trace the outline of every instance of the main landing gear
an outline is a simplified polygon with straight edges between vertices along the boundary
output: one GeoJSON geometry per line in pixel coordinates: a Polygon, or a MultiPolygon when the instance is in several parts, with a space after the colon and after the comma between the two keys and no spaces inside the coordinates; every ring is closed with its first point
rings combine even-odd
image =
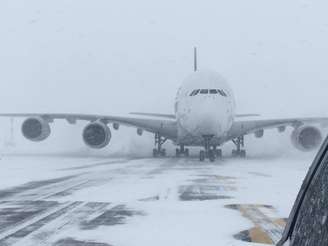
{"type": "Polygon", "coordinates": [[[163,147],[162,149],[162,145],[166,142],[167,138],[162,137],[160,134],[156,133],[155,136],[155,148],[153,150],[153,157],[166,156],[166,151],[163,147]]]}
{"type": "Polygon", "coordinates": [[[232,150],[232,157],[238,157],[245,158],[246,156],[246,150],[242,149],[244,146],[244,136],[241,136],[237,138],[232,140],[232,142],[236,145],[236,149],[234,150],[232,150]]]}
{"type": "Polygon", "coordinates": [[[218,158],[222,158],[222,151],[221,149],[217,149],[216,146],[212,146],[211,147],[210,142],[213,136],[204,136],[204,143],[205,150],[201,150],[199,154],[199,159],[200,161],[204,161],[207,157],[211,162],[213,162],[218,158]]]}
{"type": "Polygon", "coordinates": [[[188,148],[184,148],[184,145],[180,145],[180,148],[177,148],[176,151],[176,157],[184,156],[185,157],[189,157],[189,150],[188,148]]]}

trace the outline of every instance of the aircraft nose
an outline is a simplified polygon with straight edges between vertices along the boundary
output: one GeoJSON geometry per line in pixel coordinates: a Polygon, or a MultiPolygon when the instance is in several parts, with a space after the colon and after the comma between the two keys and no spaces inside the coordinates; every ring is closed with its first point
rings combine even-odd
{"type": "Polygon", "coordinates": [[[217,113],[215,109],[213,109],[213,105],[200,105],[196,108],[192,108],[194,109],[189,113],[189,117],[186,117],[185,122],[184,120],[184,125],[192,134],[201,135],[217,135],[221,134],[222,127],[221,125],[220,118],[220,114],[217,113]]]}
{"type": "Polygon", "coordinates": [[[217,116],[213,112],[201,111],[203,112],[199,112],[199,113],[195,119],[196,119],[195,131],[199,134],[204,135],[214,135],[218,134],[221,130],[220,122],[217,116]]]}

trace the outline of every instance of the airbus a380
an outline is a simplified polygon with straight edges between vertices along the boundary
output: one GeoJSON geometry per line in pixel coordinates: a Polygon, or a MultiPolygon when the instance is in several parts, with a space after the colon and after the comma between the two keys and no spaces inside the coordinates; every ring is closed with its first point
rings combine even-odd
{"type": "Polygon", "coordinates": [[[68,114],[0,114],[0,116],[11,117],[26,117],[22,125],[22,135],[32,141],[41,141],[50,136],[51,130],[50,125],[56,119],[64,119],[71,124],[75,124],[77,120],[83,120],[89,122],[85,127],[82,133],[83,140],[88,147],[98,149],[103,148],[109,144],[111,137],[110,123],[113,129],[118,130],[120,125],[135,127],[138,135],[142,135],[143,131],[147,131],[153,133],[155,137],[155,147],[153,151],[153,157],[166,156],[166,151],[162,146],[168,139],[178,146],[176,150],[176,156],[189,156],[189,150],[186,146],[198,146],[203,148],[199,153],[199,160],[203,161],[207,158],[212,161],[223,156],[220,148],[225,142],[232,141],[236,147],[231,154],[236,157],[246,157],[244,146],[244,135],[253,134],[259,138],[263,136],[265,129],[277,128],[279,132],[283,132],[289,126],[294,128],[291,137],[293,145],[301,151],[309,151],[319,146],[322,141],[322,134],[319,126],[327,125],[328,118],[300,118],[265,120],[243,120],[245,116],[256,116],[251,114],[239,115],[235,113],[235,99],[231,89],[223,77],[212,71],[198,71],[196,49],[194,49],[194,72],[184,80],[176,95],[175,108],[175,114],[137,113],[131,113],[138,116],[125,117],[102,115],[68,114]]]}

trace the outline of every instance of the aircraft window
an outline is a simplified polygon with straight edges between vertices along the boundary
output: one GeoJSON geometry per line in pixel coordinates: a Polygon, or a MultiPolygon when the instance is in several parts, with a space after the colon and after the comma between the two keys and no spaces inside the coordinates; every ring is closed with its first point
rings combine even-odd
{"type": "Polygon", "coordinates": [[[217,94],[219,92],[215,89],[210,89],[209,92],[210,90],[210,94],[217,94]]]}
{"type": "Polygon", "coordinates": [[[201,89],[200,92],[200,94],[208,94],[208,89],[201,89]]]}

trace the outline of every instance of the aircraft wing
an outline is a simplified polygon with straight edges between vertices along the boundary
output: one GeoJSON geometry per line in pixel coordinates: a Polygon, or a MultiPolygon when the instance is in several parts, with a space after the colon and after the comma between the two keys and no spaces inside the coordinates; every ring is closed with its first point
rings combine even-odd
{"type": "MultiPolygon", "coordinates": [[[[136,112],[132,112],[129,114],[136,115],[149,116],[156,117],[160,117],[172,119],[174,119],[177,117],[173,114],[168,114],[152,113],[136,112]]],[[[235,116],[236,118],[249,117],[253,117],[260,116],[259,114],[255,114],[251,113],[252,114],[236,114],[235,116]]]]}
{"type": "Polygon", "coordinates": [[[281,119],[259,120],[255,120],[235,121],[232,126],[228,134],[228,139],[232,139],[240,136],[249,134],[254,133],[258,131],[273,128],[277,128],[277,129],[289,126],[294,127],[298,127],[302,125],[311,124],[319,124],[324,127],[328,126],[328,117],[312,117],[314,118],[308,117],[310,118],[289,118],[281,119]]]}
{"type": "Polygon", "coordinates": [[[177,117],[173,114],[166,114],[154,113],[150,113],[136,112],[132,112],[129,114],[136,115],[148,116],[157,117],[161,117],[165,118],[174,119],[177,117]]]}
{"type": "Polygon", "coordinates": [[[107,123],[115,123],[145,130],[146,131],[154,133],[158,133],[164,137],[175,140],[177,136],[177,130],[176,121],[171,119],[152,119],[129,117],[114,116],[100,115],[78,114],[33,114],[19,114],[14,113],[12,114],[0,114],[0,117],[19,117],[28,118],[39,117],[50,122],[57,119],[62,119],[67,120],[70,124],[74,124],[75,122],[79,120],[92,122],[95,121],[100,120],[107,123]]]}
{"type": "Polygon", "coordinates": [[[237,118],[248,117],[252,117],[261,116],[258,114],[251,113],[249,114],[236,114],[235,117],[237,118]]]}

